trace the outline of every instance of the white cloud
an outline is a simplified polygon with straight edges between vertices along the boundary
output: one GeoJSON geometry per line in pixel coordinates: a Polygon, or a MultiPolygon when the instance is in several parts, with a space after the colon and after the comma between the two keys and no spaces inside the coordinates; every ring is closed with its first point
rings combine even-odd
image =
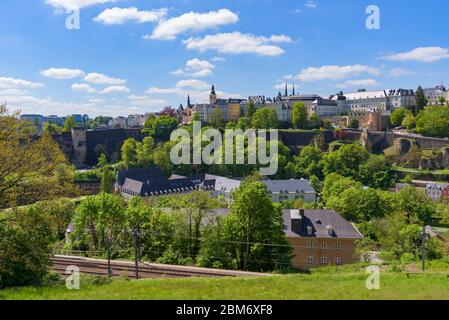
{"type": "Polygon", "coordinates": [[[233,32],[231,33],[221,33],[213,35],[207,35],[203,38],[199,37],[192,37],[183,41],[187,49],[203,52],[210,50],[214,50],[221,53],[232,54],[254,53],[263,56],[278,56],[283,54],[284,50],[278,46],[272,44],[274,43],[287,42],[293,42],[288,36],[280,35],[274,35],[269,38],[265,37],[255,36],[251,34],[243,34],[239,32],[233,32]]]}
{"type": "Polygon", "coordinates": [[[17,96],[26,95],[27,93],[27,91],[23,89],[19,89],[11,88],[13,89],[8,89],[0,90],[0,96],[17,96]]]}
{"type": "Polygon", "coordinates": [[[77,92],[83,92],[91,94],[97,92],[97,90],[91,86],[87,84],[82,84],[76,83],[71,86],[71,90],[77,92]]]}
{"type": "Polygon", "coordinates": [[[60,68],[48,68],[50,69],[43,70],[40,72],[43,76],[51,78],[60,80],[71,79],[84,76],[85,75],[84,71],[78,69],[60,68]]]}
{"type": "MultiPolygon", "coordinates": [[[[151,95],[158,95],[171,96],[176,95],[182,98],[182,99],[186,99],[189,94],[193,103],[205,103],[209,101],[209,97],[210,91],[212,85],[204,81],[199,80],[195,79],[188,79],[177,82],[173,87],[167,88],[151,87],[146,90],[145,93],[151,95]]],[[[241,94],[229,93],[218,90],[216,90],[217,95],[224,98],[229,97],[242,98],[241,94]]]]}
{"type": "Polygon", "coordinates": [[[435,62],[440,60],[449,58],[449,53],[448,49],[446,49],[439,47],[421,47],[410,50],[412,51],[385,56],[382,58],[391,61],[415,61],[428,63],[435,62]]]}
{"type": "Polygon", "coordinates": [[[175,87],[180,88],[190,88],[196,90],[207,90],[211,88],[211,85],[208,83],[204,81],[193,79],[189,79],[187,80],[182,80],[176,83],[175,87]]]}
{"type": "Polygon", "coordinates": [[[143,107],[161,107],[166,106],[169,104],[166,100],[162,99],[155,99],[148,96],[138,96],[132,95],[127,97],[132,105],[132,106],[143,107]]]}
{"type": "Polygon", "coordinates": [[[0,77],[0,89],[35,89],[40,88],[44,86],[42,83],[32,82],[26,80],[18,79],[7,77],[0,77]]]}
{"type": "Polygon", "coordinates": [[[291,13],[298,14],[302,13],[302,10],[298,8],[293,10],[292,9],[291,13]]]}
{"type": "MultiPolygon", "coordinates": [[[[279,90],[281,90],[283,92],[284,89],[285,91],[285,83],[279,83],[274,86],[274,89],[279,90]]],[[[291,83],[287,83],[287,88],[289,92],[291,92],[293,88],[293,84],[291,83]]],[[[295,90],[299,88],[298,85],[295,84],[295,90]]]]}
{"type": "Polygon", "coordinates": [[[87,82],[95,84],[116,85],[120,85],[124,84],[128,81],[124,79],[113,78],[103,74],[95,73],[90,73],[83,79],[87,82]]]}
{"type": "Polygon", "coordinates": [[[101,91],[101,94],[107,94],[124,93],[129,93],[130,91],[130,89],[125,86],[111,86],[106,88],[101,91]]]}
{"type": "Polygon", "coordinates": [[[182,76],[186,75],[187,76],[196,78],[205,77],[211,76],[213,73],[214,68],[215,70],[215,65],[205,60],[201,60],[196,58],[194,59],[188,60],[186,63],[185,69],[178,69],[170,73],[173,75],[178,76],[182,76]]]}
{"type": "Polygon", "coordinates": [[[213,57],[211,60],[211,61],[216,62],[225,62],[226,60],[225,58],[221,57],[213,57]]]}
{"type": "Polygon", "coordinates": [[[337,80],[359,75],[365,73],[373,75],[379,75],[380,71],[376,68],[364,65],[353,65],[345,66],[329,65],[318,67],[310,67],[306,69],[302,70],[300,74],[296,76],[296,79],[307,82],[325,80],[337,80]]]}
{"type": "Polygon", "coordinates": [[[200,31],[225,25],[234,24],[239,21],[238,15],[227,9],[219,9],[221,10],[204,13],[189,12],[180,16],[161,21],[156,27],[151,35],[144,36],[145,39],[169,40],[173,40],[180,34],[190,31],[200,31]]]}
{"type": "Polygon", "coordinates": [[[390,71],[388,75],[391,77],[398,77],[414,75],[416,73],[412,71],[407,69],[399,68],[395,68],[391,70],[390,71]]]}
{"type": "Polygon", "coordinates": [[[115,0],[46,0],[46,3],[56,8],[70,10],[79,9],[90,6],[99,4],[103,4],[117,1],[115,0]]]}
{"type": "Polygon", "coordinates": [[[362,80],[349,80],[343,83],[337,84],[336,87],[339,88],[345,88],[358,86],[363,87],[368,87],[379,86],[382,84],[376,80],[372,79],[364,79],[362,80]]]}
{"type": "Polygon", "coordinates": [[[121,8],[116,7],[107,9],[98,15],[94,20],[94,21],[108,25],[120,25],[126,22],[130,21],[134,21],[138,23],[155,22],[159,21],[168,14],[168,9],[164,8],[156,10],[146,11],[140,11],[135,7],[125,8],[121,8]]]}
{"type": "Polygon", "coordinates": [[[313,1],[309,0],[305,5],[307,8],[311,8],[313,9],[317,7],[317,3],[313,1]]]}

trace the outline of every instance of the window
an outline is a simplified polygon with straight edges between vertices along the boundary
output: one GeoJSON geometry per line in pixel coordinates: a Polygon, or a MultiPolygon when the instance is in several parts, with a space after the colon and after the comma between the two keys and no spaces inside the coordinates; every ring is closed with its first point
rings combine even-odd
{"type": "Polygon", "coordinates": [[[337,265],[341,265],[341,257],[335,257],[335,264],[337,265]]]}
{"type": "Polygon", "coordinates": [[[307,247],[308,249],[312,249],[313,247],[313,242],[312,241],[308,241],[307,243],[307,247]]]}
{"type": "Polygon", "coordinates": [[[327,262],[327,257],[323,256],[322,258],[321,256],[321,264],[326,264],[327,262]]]}
{"type": "Polygon", "coordinates": [[[327,243],[326,242],[322,242],[321,245],[321,249],[327,249],[327,243]]]}
{"type": "Polygon", "coordinates": [[[339,242],[337,242],[336,245],[336,249],[342,249],[342,244],[339,242]]]}
{"type": "Polygon", "coordinates": [[[307,259],[307,263],[309,264],[313,264],[313,256],[308,256],[307,259]]]}
{"type": "Polygon", "coordinates": [[[310,226],[308,226],[307,229],[307,233],[308,235],[312,235],[313,233],[313,228],[310,226]]]}

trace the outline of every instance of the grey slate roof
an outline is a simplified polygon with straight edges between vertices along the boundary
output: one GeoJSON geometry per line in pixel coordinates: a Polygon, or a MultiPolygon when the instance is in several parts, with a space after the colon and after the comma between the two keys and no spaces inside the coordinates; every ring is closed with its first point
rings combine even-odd
{"type": "MultiPolygon", "coordinates": [[[[156,195],[183,193],[199,189],[231,194],[235,190],[240,187],[242,180],[240,179],[229,178],[207,174],[199,174],[186,177],[178,175],[173,175],[168,179],[165,178],[162,172],[159,168],[137,169],[123,170],[118,173],[117,186],[123,193],[132,195],[136,194],[144,197],[156,195]]],[[[262,182],[266,185],[268,192],[273,194],[288,193],[298,193],[302,194],[315,193],[309,182],[303,178],[299,180],[263,180],[262,182]]]]}
{"type": "Polygon", "coordinates": [[[304,179],[298,180],[267,180],[261,181],[266,185],[269,192],[274,193],[278,193],[286,191],[290,193],[294,193],[298,191],[301,193],[315,193],[314,189],[313,189],[308,181],[304,179]]]}
{"type": "Polygon", "coordinates": [[[356,227],[336,212],[332,210],[304,210],[304,219],[302,225],[302,229],[299,233],[292,230],[291,223],[292,216],[299,215],[299,210],[284,209],[283,211],[285,230],[287,237],[299,237],[322,238],[340,238],[363,239],[363,237],[356,227]],[[329,235],[328,229],[329,225],[334,230],[333,235],[329,235]],[[312,234],[308,235],[307,228],[312,227],[312,234]]]}
{"type": "MultiPolygon", "coordinates": [[[[363,239],[363,235],[358,231],[356,227],[336,212],[332,210],[305,210],[303,224],[301,232],[293,232],[291,226],[291,219],[300,216],[299,210],[283,209],[284,231],[287,237],[292,238],[299,238],[303,237],[310,238],[330,238],[353,239],[363,239]],[[328,226],[333,227],[333,233],[330,237],[328,230],[328,226]],[[310,236],[307,232],[307,227],[312,227],[312,233],[310,236]]],[[[211,213],[213,217],[224,217],[230,213],[230,209],[216,209],[211,213]]]]}

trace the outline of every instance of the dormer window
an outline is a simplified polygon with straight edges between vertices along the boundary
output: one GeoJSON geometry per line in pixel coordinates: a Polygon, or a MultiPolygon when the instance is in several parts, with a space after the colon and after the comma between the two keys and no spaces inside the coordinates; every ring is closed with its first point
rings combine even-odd
{"type": "Polygon", "coordinates": [[[313,228],[310,226],[308,226],[307,229],[307,235],[313,235],[313,228]]]}

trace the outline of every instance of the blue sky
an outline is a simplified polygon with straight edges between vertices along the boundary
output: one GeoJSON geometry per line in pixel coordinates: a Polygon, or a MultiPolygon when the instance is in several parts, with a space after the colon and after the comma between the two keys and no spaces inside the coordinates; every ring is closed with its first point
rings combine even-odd
{"type": "Polygon", "coordinates": [[[186,102],[187,93],[191,94],[193,103],[206,101],[211,84],[215,84],[221,97],[258,95],[275,96],[285,82],[294,83],[298,93],[315,93],[326,96],[339,91],[349,92],[358,89],[415,88],[419,85],[430,86],[449,82],[449,43],[447,15],[449,2],[445,0],[412,1],[404,0],[378,0],[374,1],[352,0],[235,0],[231,1],[207,0],[4,0],[0,2],[0,101],[6,101],[11,109],[19,109],[24,113],[58,114],[85,113],[92,115],[124,115],[157,111],[167,105],[177,106],[186,102]],[[380,10],[380,30],[368,30],[364,24],[368,16],[365,11],[369,4],[376,4],[380,10]],[[66,29],[66,21],[75,7],[80,7],[80,30],[66,29]]]}

